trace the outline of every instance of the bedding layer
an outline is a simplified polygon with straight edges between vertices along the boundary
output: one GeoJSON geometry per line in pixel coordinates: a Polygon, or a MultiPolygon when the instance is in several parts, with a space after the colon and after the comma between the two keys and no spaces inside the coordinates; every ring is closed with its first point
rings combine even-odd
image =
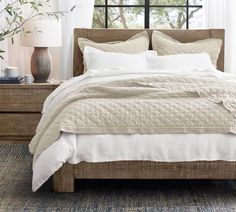
{"type": "Polygon", "coordinates": [[[34,156],[34,162],[39,154],[58,139],[61,131],[65,132],[81,134],[92,134],[96,133],[101,134],[132,134],[139,133],[143,134],[178,133],[236,133],[236,84],[217,79],[213,79],[205,77],[168,75],[159,75],[157,76],[128,78],[120,80],[113,80],[103,83],[96,83],[83,86],[73,92],[65,98],[52,110],[44,116],[35,136],[30,145],[30,149],[34,156]]]}
{"type": "Polygon", "coordinates": [[[33,173],[32,189],[35,191],[53,174],[65,163],[77,164],[82,161],[91,162],[104,162],[128,160],[144,160],[164,162],[175,162],[198,161],[202,160],[207,161],[221,160],[228,161],[236,161],[236,137],[232,134],[171,134],[149,134],[117,135],[111,134],[87,135],[65,133],[63,132],[58,140],[44,151],[40,155],[36,161],[33,173]]]}

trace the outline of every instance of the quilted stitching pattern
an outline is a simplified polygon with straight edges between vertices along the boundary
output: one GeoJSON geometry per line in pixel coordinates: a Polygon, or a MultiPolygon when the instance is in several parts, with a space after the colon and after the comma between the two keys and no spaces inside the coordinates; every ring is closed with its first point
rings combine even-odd
{"type": "Polygon", "coordinates": [[[198,41],[190,43],[181,43],[166,35],[158,31],[154,31],[153,34],[152,38],[152,42],[153,50],[157,51],[158,55],[173,55],[177,54],[196,53],[201,53],[205,52],[209,54],[214,65],[216,67],[222,44],[222,40],[212,38],[198,41]]]}
{"type": "MultiPolygon", "coordinates": [[[[92,132],[88,129],[94,129],[94,132],[99,133],[109,133],[109,130],[113,128],[112,133],[126,133],[135,129],[132,133],[139,132],[153,133],[155,132],[162,133],[162,128],[169,128],[176,129],[176,132],[183,133],[183,129],[187,127],[191,132],[191,129],[210,128],[227,128],[230,126],[234,127],[233,114],[225,110],[220,104],[216,104],[205,99],[179,98],[175,99],[154,100],[148,99],[143,100],[137,99],[129,100],[131,99],[94,99],[92,102],[91,99],[82,100],[78,109],[78,102],[71,103],[59,116],[63,116],[62,126],[69,126],[75,129],[79,127],[78,131],[83,132],[81,133],[92,132]],[[206,109],[208,114],[206,117],[206,109]],[[215,115],[219,113],[223,115],[215,115]],[[156,132],[152,130],[156,128],[156,132]]],[[[163,130],[165,134],[167,132],[163,130]]]]}
{"type": "Polygon", "coordinates": [[[43,116],[43,124],[30,144],[31,152],[35,153],[35,158],[59,137],[60,131],[64,131],[74,133],[175,133],[236,133],[236,87],[235,83],[225,82],[218,80],[208,78],[204,78],[176,76],[159,76],[142,78],[138,77],[124,80],[119,80],[87,86],[70,95],[67,99],[63,100],[60,105],[48,114],[43,116]]]}
{"type": "Polygon", "coordinates": [[[139,33],[129,39],[130,40],[124,41],[120,41],[109,43],[97,43],[93,41],[89,40],[85,38],[79,38],[78,41],[79,46],[82,52],[84,52],[85,45],[86,46],[88,46],[99,49],[100,50],[108,52],[112,52],[129,53],[129,54],[143,52],[143,51],[147,51],[149,48],[149,37],[146,31],[139,33]]]}

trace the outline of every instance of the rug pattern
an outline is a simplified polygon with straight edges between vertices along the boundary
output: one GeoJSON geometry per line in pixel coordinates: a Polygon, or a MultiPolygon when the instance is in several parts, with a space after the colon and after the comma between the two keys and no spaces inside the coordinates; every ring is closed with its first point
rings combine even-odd
{"type": "Polygon", "coordinates": [[[141,180],[137,181],[123,180],[124,181],[110,180],[105,181],[97,180],[82,180],[76,182],[76,192],[71,194],[61,194],[52,192],[51,179],[36,193],[32,193],[31,189],[32,171],[31,169],[32,157],[28,151],[27,145],[0,145],[0,211],[66,211],[83,211],[81,212],[94,211],[102,212],[106,211],[133,212],[139,211],[162,212],[191,212],[199,211],[220,212],[222,211],[227,212],[236,211],[236,181],[226,181],[176,180],[172,181],[164,180],[141,180]]]}

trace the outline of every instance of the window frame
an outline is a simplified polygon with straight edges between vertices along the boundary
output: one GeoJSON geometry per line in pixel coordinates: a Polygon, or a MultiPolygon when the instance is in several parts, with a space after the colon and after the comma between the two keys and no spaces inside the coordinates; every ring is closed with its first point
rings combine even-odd
{"type": "Polygon", "coordinates": [[[137,7],[144,8],[144,27],[145,29],[149,29],[150,27],[150,9],[153,8],[186,8],[186,29],[189,29],[189,20],[190,22],[189,15],[189,10],[192,8],[203,8],[203,5],[191,5],[189,2],[189,0],[186,0],[186,4],[184,5],[150,5],[150,0],[144,0],[144,4],[142,5],[112,5],[108,4],[108,0],[105,0],[105,4],[103,5],[99,5],[95,4],[94,7],[97,8],[104,8],[105,10],[105,28],[108,28],[108,12],[109,8],[117,8],[122,7],[126,8],[131,7],[137,7]]]}

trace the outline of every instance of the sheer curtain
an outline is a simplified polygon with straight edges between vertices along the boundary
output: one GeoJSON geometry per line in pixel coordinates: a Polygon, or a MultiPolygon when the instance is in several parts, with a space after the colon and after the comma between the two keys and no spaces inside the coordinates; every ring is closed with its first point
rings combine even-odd
{"type": "Polygon", "coordinates": [[[73,38],[74,28],[90,28],[92,27],[92,23],[94,7],[94,1],[96,0],[60,0],[59,5],[60,9],[65,10],[67,11],[71,9],[73,5],[77,5],[74,11],[68,14],[62,18],[62,22],[63,44],[62,48],[60,50],[60,56],[58,56],[60,66],[59,69],[59,78],[62,79],[67,79],[72,77],[73,73],[73,45],[74,41],[73,38]]]}
{"type": "MultiPolygon", "coordinates": [[[[21,43],[20,39],[20,35],[19,34],[15,36],[14,37],[14,43],[13,45],[10,38],[0,42],[0,47],[6,52],[2,55],[4,56],[4,60],[0,60],[0,70],[4,70],[6,67],[11,66],[18,66],[22,75],[29,74],[31,73],[30,68],[30,61],[33,50],[33,48],[27,48],[22,46],[21,43]]],[[[45,7],[40,10],[40,12],[53,11],[57,9],[55,2],[53,1],[50,6],[51,7],[45,7]]],[[[7,25],[5,13],[0,16],[0,29],[5,26],[7,25]]],[[[16,1],[14,0],[4,0],[0,1],[0,9],[3,9],[9,2],[9,4],[16,1]]],[[[30,8],[25,5],[22,9],[24,16],[29,16],[27,15],[33,11],[30,8]]]]}
{"type": "MultiPolygon", "coordinates": [[[[3,40],[5,41],[0,41],[0,48],[6,52],[3,54],[4,60],[0,59],[0,70],[4,70],[5,67],[12,66],[19,66],[21,70],[21,72],[26,73],[28,73],[26,71],[29,57],[28,53],[31,53],[28,51],[24,51],[23,47],[21,47],[19,38],[18,36],[14,38],[14,44],[12,44],[11,39],[3,40]]],[[[1,15],[0,18],[0,29],[5,26],[7,25],[6,20],[4,15],[1,15]]],[[[14,1],[12,0],[2,0],[4,1],[0,1],[0,9],[4,8],[4,5],[5,7],[7,3],[10,3],[14,1]]]]}
{"type": "Polygon", "coordinates": [[[236,74],[236,38],[235,40],[236,34],[236,15],[235,11],[236,5],[236,1],[234,0],[204,0],[205,22],[205,27],[208,28],[223,28],[226,30],[225,45],[225,71],[227,72],[231,72],[236,74]]]}
{"type": "MultiPolygon", "coordinates": [[[[58,48],[51,48],[50,51],[52,55],[53,65],[52,74],[51,72],[50,78],[63,79],[68,79],[72,77],[73,69],[73,34],[74,28],[80,27],[87,28],[91,28],[92,24],[93,13],[94,5],[94,0],[52,0],[52,6],[49,8],[54,10],[57,9],[61,11],[68,11],[75,5],[77,6],[73,11],[66,14],[62,17],[62,47],[58,48]]],[[[8,66],[18,66],[20,69],[22,75],[30,73],[30,59],[32,54],[33,48],[22,47],[18,35],[15,39],[14,45],[12,45],[10,39],[0,42],[0,47],[6,51],[4,55],[4,60],[0,60],[0,70],[2,70],[8,66]]],[[[14,1],[12,0],[2,0],[0,3],[0,9],[7,3],[14,1]]],[[[0,26],[4,26],[5,21],[5,17],[1,16],[0,19],[0,26]]],[[[46,8],[41,11],[48,11],[48,8],[46,8]]]]}

